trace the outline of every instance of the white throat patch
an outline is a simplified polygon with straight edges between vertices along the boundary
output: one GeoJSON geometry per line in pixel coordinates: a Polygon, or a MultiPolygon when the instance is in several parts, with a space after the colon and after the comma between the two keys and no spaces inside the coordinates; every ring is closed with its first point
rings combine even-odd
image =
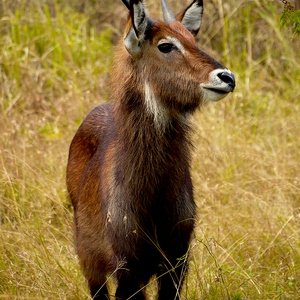
{"type": "Polygon", "coordinates": [[[145,90],[145,102],[147,113],[152,116],[153,116],[154,124],[155,126],[158,130],[163,132],[170,119],[170,117],[168,111],[162,104],[154,95],[148,82],[145,82],[144,86],[145,90]]]}

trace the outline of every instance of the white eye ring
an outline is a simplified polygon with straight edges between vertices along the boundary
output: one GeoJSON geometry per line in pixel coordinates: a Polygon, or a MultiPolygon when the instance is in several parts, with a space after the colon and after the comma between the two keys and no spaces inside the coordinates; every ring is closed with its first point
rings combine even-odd
{"type": "Polygon", "coordinates": [[[186,52],[182,44],[177,38],[168,36],[166,38],[162,39],[158,42],[158,48],[159,46],[159,45],[164,44],[171,44],[173,45],[173,49],[177,49],[178,50],[183,54],[186,52]]]}

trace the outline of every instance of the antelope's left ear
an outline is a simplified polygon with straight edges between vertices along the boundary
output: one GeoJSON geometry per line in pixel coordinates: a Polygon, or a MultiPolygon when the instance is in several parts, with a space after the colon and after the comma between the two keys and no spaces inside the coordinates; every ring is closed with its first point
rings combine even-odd
{"type": "Polygon", "coordinates": [[[203,13],[203,0],[194,0],[185,10],[177,15],[176,18],[179,21],[195,36],[198,34],[201,25],[203,13]]]}
{"type": "Polygon", "coordinates": [[[124,42],[125,47],[129,53],[133,56],[138,56],[141,52],[141,48],[144,41],[146,31],[149,20],[144,2],[141,0],[132,0],[123,2],[129,8],[131,21],[131,25],[125,35],[124,42]]]}

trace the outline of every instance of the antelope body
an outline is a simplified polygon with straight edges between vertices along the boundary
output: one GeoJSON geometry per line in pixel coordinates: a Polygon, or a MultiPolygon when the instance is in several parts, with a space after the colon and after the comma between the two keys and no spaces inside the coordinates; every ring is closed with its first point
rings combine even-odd
{"type": "Polygon", "coordinates": [[[67,172],[67,186],[74,209],[75,236],[77,252],[84,274],[87,279],[92,297],[96,299],[109,299],[109,292],[106,283],[108,275],[113,274],[117,280],[116,299],[146,299],[144,287],[152,276],[156,275],[158,279],[158,299],[179,299],[179,294],[186,270],[188,250],[194,227],[196,211],[190,172],[190,165],[189,116],[202,104],[209,101],[218,101],[235,88],[234,74],[197,47],[194,36],[199,32],[203,9],[203,1],[196,0],[175,18],[166,3],[162,0],[162,5],[165,22],[155,21],[149,18],[143,0],[122,0],[130,11],[123,42],[119,47],[112,72],[112,94],[113,104],[100,105],[90,112],[79,128],[71,144],[67,172]]]}

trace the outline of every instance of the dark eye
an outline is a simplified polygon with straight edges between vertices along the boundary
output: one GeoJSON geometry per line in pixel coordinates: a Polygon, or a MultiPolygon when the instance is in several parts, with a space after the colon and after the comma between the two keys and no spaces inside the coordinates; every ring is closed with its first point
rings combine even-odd
{"type": "Polygon", "coordinates": [[[158,47],[159,51],[163,52],[164,53],[168,53],[172,51],[174,48],[175,50],[175,46],[173,44],[169,43],[161,43],[163,44],[159,44],[158,47]]]}

